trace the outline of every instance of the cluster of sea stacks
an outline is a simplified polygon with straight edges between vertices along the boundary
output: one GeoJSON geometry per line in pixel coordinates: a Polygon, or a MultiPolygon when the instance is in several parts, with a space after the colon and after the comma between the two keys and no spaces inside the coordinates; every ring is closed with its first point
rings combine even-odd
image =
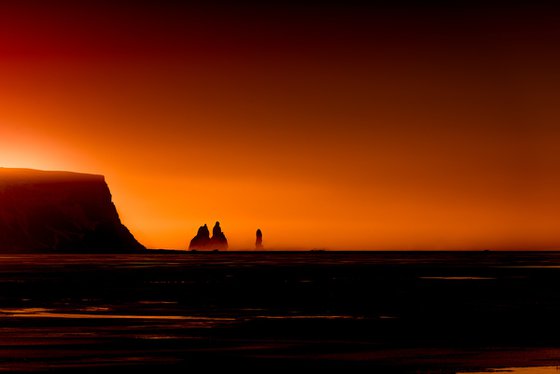
{"type": "MultiPolygon", "coordinates": [[[[200,226],[196,235],[190,242],[189,246],[189,250],[228,250],[228,242],[226,236],[222,231],[219,222],[216,222],[212,232],[212,237],[210,237],[210,233],[207,224],[200,226]]],[[[264,249],[261,230],[257,228],[256,236],[255,249],[260,250],[264,249]]]]}
{"type": "Polygon", "coordinates": [[[218,223],[217,221],[212,231],[212,237],[210,238],[209,230],[206,224],[205,224],[199,228],[197,234],[191,241],[189,246],[189,250],[228,250],[228,242],[225,234],[222,232],[219,221],[218,223]]]}

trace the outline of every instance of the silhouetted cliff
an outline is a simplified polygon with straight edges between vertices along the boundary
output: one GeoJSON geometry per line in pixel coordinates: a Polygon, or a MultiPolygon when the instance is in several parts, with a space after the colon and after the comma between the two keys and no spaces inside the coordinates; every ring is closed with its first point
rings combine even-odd
{"type": "Polygon", "coordinates": [[[144,248],[121,222],[114,204],[108,187],[103,176],[63,172],[51,172],[26,169],[12,169],[0,168],[0,250],[52,250],[73,252],[90,250],[107,251],[115,251],[136,250],[144,248]]]}

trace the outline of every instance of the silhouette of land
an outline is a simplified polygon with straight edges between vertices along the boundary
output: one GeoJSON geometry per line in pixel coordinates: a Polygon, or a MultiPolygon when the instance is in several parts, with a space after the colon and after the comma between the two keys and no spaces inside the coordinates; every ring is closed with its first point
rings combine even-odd
{"type": "Polygon", "coordinates": [[[52,251],[71,252],[102,251],[118,252],[139,250],[144,248],[121,222],[107,185],[103,176],[77,173],[41,171],[28,169],[14,169],[0,168],[0,251],[52,251]]]}
{"type": "Polygon", "coordinates": [[[257,229],[256,234],[256,238],[255,249],[258,250],[262,250],[263,248],[263,242],[262,231],[259,229],[257,229]]]}
{"type": "Polygon", "coordinates": [[[216,222],[213,228],[213,233],[210,239],[208,228],[206,224],[205,224],[199,228],[197,234],[191,241],[189,245],[189,250],[228,250],[228,243],[227,239],[225,235],[222,231],[219,222],[216,222]]]}

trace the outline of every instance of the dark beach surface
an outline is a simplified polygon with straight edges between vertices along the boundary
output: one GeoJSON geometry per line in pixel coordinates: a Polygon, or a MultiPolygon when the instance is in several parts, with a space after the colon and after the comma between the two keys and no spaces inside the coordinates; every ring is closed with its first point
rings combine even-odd
{"type": "Polygon", "coordinates": [[[0,254],[0,371],[96,371],[106,368],[141,371],[184,372],[188,370],[236,369],[275,372],[333,369],[379,373],[447,373],[472,372],[505,367],[534,367],[534,373],[553,372],[560,361],[560,252],[252,252],[188,253],[184,252],[129,255],[0,254]]]}

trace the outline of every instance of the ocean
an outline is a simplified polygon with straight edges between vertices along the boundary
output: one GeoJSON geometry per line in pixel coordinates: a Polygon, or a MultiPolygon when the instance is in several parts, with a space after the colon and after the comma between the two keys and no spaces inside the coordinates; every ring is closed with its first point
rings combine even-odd
{"type": "Polygon", "coordinates": [[[295,369],[314,370],[333,369],[382,373],[445,373],[486,372],[505,368],[518,373],[550,373],[560,362],[560,252],[333,252],[201,252],[138,254],[0,254],[0,371],[35,372],[97,371],[103,368],[142,371],[184,372],[188,370],[236,369],[277,372],[295,369]]]}

